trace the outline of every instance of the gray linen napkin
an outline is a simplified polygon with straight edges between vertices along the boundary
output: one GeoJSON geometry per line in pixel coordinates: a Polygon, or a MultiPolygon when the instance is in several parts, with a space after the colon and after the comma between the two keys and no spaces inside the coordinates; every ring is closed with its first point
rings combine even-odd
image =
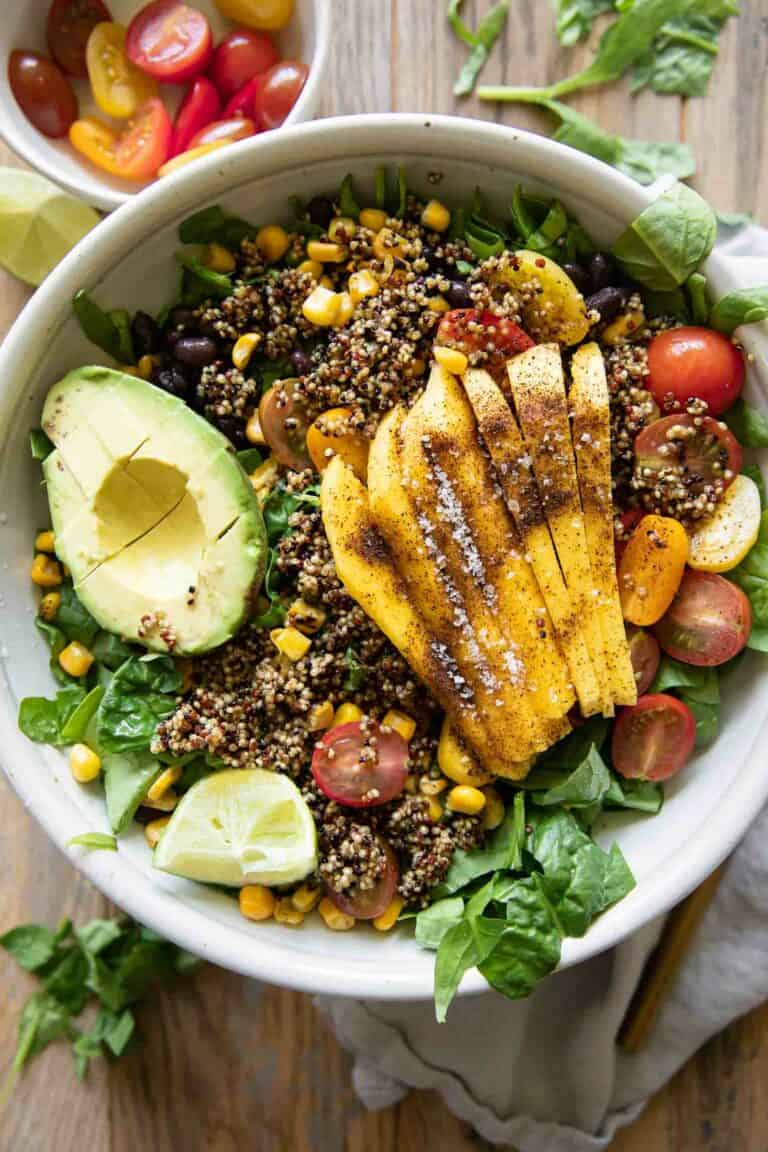
{"type": "MultiPolygon", "coordinates": [[[[616,1047],[616,1034],[663,923],[658,919],[608,953],[548,978],[527,1001],[510,1002],[494,992],[454,1000],[446,1025],[436,1024],[431,1003],[363,1003],[337,998],[317,999],[342,1045],[354,1054],[353,1084],[364,1105],[373,1110],[391,1106],[411,1088],[438,1090],[448,1107],[490,1142],[513,1146],[521,1152],[590,1152],[608,1147],[616,1130],[636,1118],[651,1095],[712,1035],[768,998],[768,809],[763,811],[733,855],[643,1052],[629,1057],[616,1047]]],[[[722,236],[719,251],[732,260],[739,285],[768,282],[768,231],[750,226],[722,236]]]]}

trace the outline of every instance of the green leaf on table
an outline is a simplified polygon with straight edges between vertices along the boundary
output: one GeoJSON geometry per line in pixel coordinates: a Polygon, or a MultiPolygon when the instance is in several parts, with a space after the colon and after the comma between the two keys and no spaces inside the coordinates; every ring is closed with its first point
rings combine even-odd
{"type": "Polygon", "coordinates": [[[130,656],[114,674],[100,702],[96,716],[96,738],[100,750],[109,753],[142,750],[148,748],[158,722],[173,711],[183,681],[171,657],[162,655],[130,656]]]}
{"type": "Polygon", "coordinates": [[[696,97],[706,95],[710,78],[718,53],[718,40],[725,24],[731,17],[739,14],[738,0],[696,0],[687,5],[684,11],[665,22],[661,27],[649,51],[637,62],[634,70],[632,88],[634,93],[647,86],[657,93],[696,97]]]}
{"type": "Polygon", "coordinates": [[[4,948],[22,968],[33,973],[50,961],[54,954],[56,945],[56,934],[44,925],[34,924],[24,924],[13,928],[0,937],[0,947],[4,948]]]}
{"type": "Polygon", "coordinates": [[[625,273],[642,285],[657,291],[670,291],[682,285],[709,255],[716,237],[716,221],[709,206],[695,191],[678,182],[644,210],[614,244],[612,252],[625,273]]]}
{"type": "Polygon", "coordinates": [[[453,90],[456,96],[467,96],[473,91],[479,74],[486,62],[505,25],[509,10],[510,0],[498,0],[489,10],[480,22],[475,32],[470,30],[458,14],[463,0],[450,0],[448,8],[448,19],[456,36],[470,48],[470,53],[462,68],[453,90]]]}
{"type": "Polygon", "coordinates": [[[613,0],[553,0],[557,18],[556,27],[559,40],[565,47],[570,47],[588,35],[596,18],[600,15],[614,9],[613,0]]]}
{"type": "Polygon", "coordinates": [[[235,250],[239,248],[243,240],[254,236],[258,230],[256,226],[234,215],[227,214],[217,204],[201,210],[184,220],[179,227],[179,239],[186,244],[204,244],[217,243],[229,249],[235,250]]]}
{"type": "Polygon", "coordinates": [[[729,335],[738,327],[760,322],[768,318],[768,284],[733,291],[722,298],[713,308],[710,317],[710,323],[712,327],[729,335]]]}

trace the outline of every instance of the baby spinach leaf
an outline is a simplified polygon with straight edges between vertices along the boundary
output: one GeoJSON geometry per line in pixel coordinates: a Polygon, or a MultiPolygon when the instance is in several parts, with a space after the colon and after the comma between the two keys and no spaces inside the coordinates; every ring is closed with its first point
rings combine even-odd
{"type": "Polygon", "coordinates": [[[478,961],[478,969],[490,985],[509,998],[515,999],[527,996],[539,982],[558,965],[561,948],[561,934],[539,877],[532,875],[516,882],[509,892],[506,907],[506,920],[494,946],[485,960],[478,961]]]}
{"type": "Polygon", "coordinates": [[[56,625],[64,634],[68,642],[76,641],[89,648],[101,628],[78,598],[71,584],[65,583],[59,589],[61,600],[56,616],[56,625]]]}
{"type": "Polygon", "coordinates": [[[768,509],[762,513],[760,530],[756,544],[739,566],[728,573],[728,578],[740,586],[749,598],[752,612],[752,628],[747,647],[768,653],[768,509]]]}
{"type": "Polygon", "coordinates": [[[67,718],[61,729],[61,743],[66,744],[72,744],[82,741],[99,705],[104,692],[104,686],[97,685],[84,697],[71,714],[67,718]]]}
{"type": "Polygon", "coordinates": [[[691,318],[694,324],[706,326],[709,321],[710,309],[707,288],[707,279],[702,273],[694,272],[688,279],[685,286],[690,304],[690,310],[691,318]]]}
{"type": "Polygon", "coordinates": [[[716,217],[719,224],[729,228],[739,228],[751,223],[753,223],[753,217],[749,213],[737,212],[717,212],[716,217]]]}
{"type": "MultiPolygon", "coordinates": [[[[505,25],[511,0],[498,0],[483,18],[469,41],[462,37],[471,47],[470,53],[461,70],[453,89],[454,95],[467,96],[473,91],[476,81],[505,25]]],[[[458,7],[453,0],[450,8],[458,7]]],[[[463,29],[467,31],[466,26],[462,24],[463,29]]]]}
{"type": "Polygon", "coordinates": [[[508,807],[504,820],[500,826],[490,834],[482,847],[470,850],[459,849],[454,852],[449,870],[439,889],[439,896],[450,895],[462,889],[473,880],[497,871],[512,871],[520,868],[522,863],[522,851],[525,839],[525,800],[523,792],[517,792],[512,805],[508,807]]]}
{"type": "Polygon", "coordinates": [[[40,462],[44,461],[47,457],[55,448],[53,443],[42,429],[31,429],[29,436],[31,454],[34,459],[40,462]]]}
{"type": "Polygon", "coordinates": [[[635,887],[636,882],[631,870],[618,845],[614,843],[609,851],[605,866],[603,882],[603,902],[601,911],[606,909],[622,899],[635,887]]]}
{"type": "Polygon", "coordinates": [[[480,260],[485,260],[506,250],[506,239],[502,232],[480,220],[473,215],[467,221],[465,228],[464,237],[468,246],[480,260]]]}
{"type": "Polygon", "coordinates": [[[104,631],[100,631],[91,646],[91,650],[97,663],[104,665],[109,669],[115,670],[128,659],[139,654],[135,649],[130,646],[118,636],[104,631]]]}
{"type": "Polygon", "coordinates": [[[446,932],[439,945],[435,962],[434,993],[436,1019],[440,1022],[444,1022],[448,1008],[457,990],[463,976],[468,970],[480,964],[493,951],[504,928],[504,921],[468,917],[461,920],[446,932]]]}
{"type": "Polygon", "coordinates": [[[117,842],[115,836],[105,833],[92,832],[88,833],[83,833],[73,837],[67,842],[67,846],[78,846],[90,850],[98,850],[117,851],[117,842]]]}
{"type": "Polygon", "coordinates": [[[246,473],[251,474],[262,463],[262,456],[258,449],[254,448],[249,448],[236,453],[237,460],[246,473]]]}
{"type": "Polygon", "coordinates": [[[258,628],[273,628],[278,627],[284,623],[287,615],[286,610],[280,599],[280,590],[279,573],[276,566],[276,552],[274,548],[269,548],[267,564],[262,591],[269,601],[269,606],[266,612],[252,618],[252,626],[258,628]]]}
{"type": "Polygon", "coordinates": [[[613,773],[609,788],[604,798],[604,807],[635,810],[655,815],[661,808],[663,803],[663,790],[660,784],[649,781],[633,779],[621,779],[613,773]]]}
{"type": "Polygon", "coordinates": [[[657,291],[670,291],[682,285],[707,257],[712,249],[716,234],[716,222],[711,209],[699,195],[685,185],[677,183],[644,210],[614,244],[612,251],[624,271],[638,283],[657,291]]]}
{"type": "Polygon", "coordinates": [[[437,949],[448,930],[452,927],[462,918],[464,910],[464,901],[459,895],[438,900],[419,912],[416,918],[415,933],[415,940],[421,947],[433,950],[437,949]]]}
{"type": "Polygon", "coordinates": [[[553,0],[557,16],[556,28],[559,39],[564,46],[569,47],[586,37],[590,30],[595,19],[604,12],[612,11],[614,6],[613,0],[553,0]]]}
{"type": "Polygon", "coordinates": [[[737,290],[726,295],[713,308],[710,317],[711,326],[729,335],[739,326],[761,322],[768,317],[768,284],[737,290]]]}
{"type": "Polygon", "coordinates": [[[142,750],[148,748],[158,722],[174,710],[177,695],[181,688],[181,676],[169,656],[130,656],[115,673],[105,691],[96,715],[96,736],[100,749],[108,753],[142,750]]]}
{"type": "Polygon", "coordinates": [[[124,309],[108,311],[101,308],[85,290],[81,289],[75,295],[73,302],[73,310],[86,337],[119,363],[133,363],[134,355],[130,330],[130,317],[124,309]]]}
{"type": "Polygon", "coordinates": [[[44,925],[32,924],[24,924],[13,928],[0,937],[0,947],[4,948],[22,968],[33,973],[50,961],[54,954],[57,940],[56,934],[44,925]]]}
{"type": "Polygon", "coordinates": [[[175,253],[176,260],[182,267],[180,294],[180,303],[188,307],[194,307],[211,298],[220,299],[230,295],[234,286],[230,276],[207,267],[188,252],[182,250],[175,253]]]}
{"type": "Polygon", "coordinates": [[[360,208],[354,185],[353,175],[349,174],[343,178],[340,188],[339,195],[339,212],[341,216],[350,218],[356,220],[359,218],[360,208]]]}
{"type": "Polygon", "coordinates": [[[691,710],[696,721],[696,747],[703,747],[712,742],[717,734],[719,723],[720,694],[717,670],[713,668],[702,668],[680,662],[665,655],[662,660],[651,692],[675,692],[691,710]]]}
{"type": "Polygon", "coordinates": [[[64,733],[67,723],[86,698],[86,690],[76,684],[68,684],[59,690],[55,698],[27,697],[21,701],[18,716],[18,725],[23,734],[33,741],[59,746],[72,742],[65,738],[64,733]]]}
{"type": "Polygon", "coordinates": [[[290,519],[293,514],[303,508],[319,508],[319,485],[315,484],[298,493],[289,492],[281,481],[271,491],[265,502],[262,512],[267,533],[268,542],[272,547],[290,532],[290,519]]]}
{"type": "Polygon", "coordinates": [[[147,751],[111,753],[102,757],[102,764],[107,815],[114,834],[119,836],[126,830],[150,787],[163,770],[163,765],[147,751]]]}
{"type": "Polygon", "coordinates": [[[374,203],[375,207],[382,210],[386,209],[388,200],[387,181],[387,170],[385,166],[380,166],[375,169],[374,180],[374,203]]]}
{"type": "Polygon", "coordinates": [[[695,5],[690,3],[684,11],[663,24],[650,49],[636,64],[633,77],[632,91],[636,92],[647,86],[656,92],[693,97],[706,95],[710,77],[718,52],[718,38],[725,24],[731,16],[738,15],[740,6],[736,0],[696,0],[695,5]]]}
{"type": "Polygon", "coordinates": [[[238,249],[243,240],[256,235],[257,227],[236,216],[225,213],[217,204],[201,210],[184,220],[179,227],[179,239],[186,244],[202,244],[217,243],[231,249],[238,249]]]}
{"type": "Polygon", "coordinates": [[[760,448],[768,446],[768,417],[760,410],[747,404],[740,398],[725,414],[723,418],[732,432],[743,446],[753,448],[760,448]]]}
{"type": "Polygon", "coordinates": [[[596,747],[592,745],[582,763],[560,783],[554,785],[545,791],[534,794],[534,802],[541,807],[551,807],[563,805],[569,808],[588,808],[595,804],[601,805],[610,787],[611,779],[609,771],[596,747]]]}

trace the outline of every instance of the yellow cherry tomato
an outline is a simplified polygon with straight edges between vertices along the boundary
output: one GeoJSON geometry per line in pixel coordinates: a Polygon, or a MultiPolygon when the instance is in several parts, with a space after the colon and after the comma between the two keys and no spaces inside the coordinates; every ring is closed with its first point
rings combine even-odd
{"type": "Polygon", "coordinates": [[[316,469],[321,472],[326,468],[333,455],[338,455],[355,473],[362,482],[366,482],[370,441],[358,433],[342,430],[337,434],[333,433],[335,427],[343,429],[351,413],[350,409],[341,407],[326,411],[311,425],[307,433],[306,441],[307,451],[316,469]]]}
{"type": "Polygon", "coordinates": [[[653,625],[666,613],[681,583],[689,553],[689,539],[683,527],[676,519],[648,514],[639,523],[631,536],[620,562],[618,580],[624,619],[640,627],[653,625]]]}
{"type": "Polygon", "coordinates": [[[236,23],[252,28],[269,31],[280,30],[288,24],[293,14],[295,4],[295,0],[215,0],[216,6],[223,15],[236,23]]]}
{"type": "Polygon", "coordinates": [[[170,174],[185,166],[196,159],[209,153],[217,150],[233,142],[230,138],[211,142],[186,151],[171,159],[161,166],[157,174],[159,178],[170,174]]]}
{"type": "Polygon", "coordinates": [[[154,78],[143,72],[129,60],[125,50],[126,29],[117,23],[103,22],[95,25],[88,39],[86,50],[86,62],[89,80],[96,104],[106,114],[123,120],[132,117],[140,107],[157,94],[157,83],[154,78]]]}

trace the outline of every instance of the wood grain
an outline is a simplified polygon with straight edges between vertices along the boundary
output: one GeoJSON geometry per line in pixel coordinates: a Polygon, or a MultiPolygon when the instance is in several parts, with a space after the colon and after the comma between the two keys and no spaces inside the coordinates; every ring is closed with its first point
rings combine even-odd
{"type": "MultiPolygon", "coordinates": [[[[416,1093],[386,1113],[366,1114],[353,1096],[348,1062],[305,996],[252,983],[210,967],[168,991],[155,993],[141,1013],[142,1040],[119,1065],[95,1067],[84,1087],[75,1085],[69,1053],[63,1046],[50,1050],[32,1064],[0,1118],[0,1152],[134,1152],[139,1147],[161,1152],[416,1152],[425,1148],[469,1152],[486,1146],[448,1113],[434,1095],[416,1093]]],[[[768,0],[743,0],[743,15],[725,34],[710,97],[689,103],[645,95],[633,100],[623,85],[581,96],[573,103],[613,131],[657,139],[687,138],[699,157],[698,186],[724,210],[744,210],[768,221],[768,150],[765,127],[768,104],[768,0]]],[[[465,52],[446,30],[443,0],[334,0],[334,32],[322,114],[394,110],[457,112],[546,132],[550,119],[532,109],[455,101],[450,89],[465,52]]],[[[763,1152],[768,1148],[768,1005],[712,1040],[652,1103],[643,1118],[614,1142],[616,1152],[763,1152]]],[[[4,783],[0,782],[0,930],[27,919],[54,922],[64,914],[79,920],[109,912],[108,906],[53,848],[4,783]]],[[[590,55],[587,45],[567,54],[557,47],[547,0],[514,0],[504,43],[485,67],[486,82],[547,83],[580,65],[590,55]]],[[[0,1079],[12,1060],[16,1018],[32,983],[3,955],[0,959],[0,1079]]],[[[28,295],[23,287],[4,276],[0,282],[0,330],[5,331],[28,295]]],[[[491,0],[465,0],[467,19],[476,20],[491,0]]]]}

